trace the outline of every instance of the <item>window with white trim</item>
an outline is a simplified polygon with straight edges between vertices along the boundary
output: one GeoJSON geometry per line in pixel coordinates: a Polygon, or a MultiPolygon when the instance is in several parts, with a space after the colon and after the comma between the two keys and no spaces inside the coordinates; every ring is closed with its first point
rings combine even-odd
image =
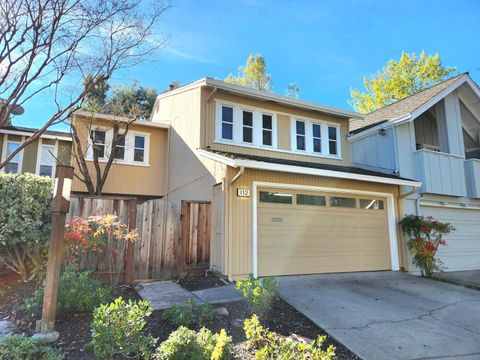
{"type": "Polygon", "coordinates": [[[341,157],[340,144],[340,125],[332,124],[320,121],[312,121],[304,119],[298,119],[292,118],[291,127],[292,134],[291,139],[291,147],[292,151],[306,153],[319,156],[323,156],[339,158],[341,157]]]}
{"type": "Polygon", "coordinates": [[[54,160],[55,146],[53,145],[43,145],[42,143],[40,150],[40,155],[38,171],[38,175],[41,176],[53,178],[54,171],[54,167],[55,159],[54,160]]]}
{"type": "Polygon", "coordinates": [[[118,160],[125,160],[125,135],[123,134],[118,134],[117,136],[117,140],[115,146],[116,150],[115,159],[118,160]]]}
{"type": "Polygon", "coordinates": [[[90,131],[92,131],[93,145],[93,150],[97,155],[97,157],[101,159],[105,158],[106,133],[104,130],[96,129],[94,129],[90,131]]]}
{"type": "Polygon", "coordinates": [[[136,162],[141,162],[141,163],[145,162],[145,136],[138,135],[134,135],[134,154],[133,161],[136,162]]]}
{"type": "Polygon", "coordinates": [[[297,150],[305,151],[306,149],[306,138],[305,127],[305,123],[306,122],[297,120],[295,128],[296,128],[296,146],[297,150]]]}
{"type": "MultiPolygon", "coordinates": [[[[21,171],[20,165],[21,157],[21,152],[18,152],[9,162],[4,168],[5,173],[17,173],[21,171]]],[[[8,141],[7,144],[6,152],[6,156],[4,157],[7,157],[19,147],[20,147],[20,142],[14,141],[8,141]]]]}
{"type": "Polygon", "coordinates": [[[243,125],[242,132],[242,136],[243,142],[248,143],[253,143],[253,113],[250,111],[244,111],[246,110],[242,111],[242,122],[243,120],[242,127],[243,125]]]}
{"type": "Polygon", "coordinates": [[[215,138],[216,142],[234,143],[242,146],[246,146],[270,148],[277,148],[277,123],[276,115],[272,113],[248,106],[220,101],[217,100],[216,105],[215,138]]]}

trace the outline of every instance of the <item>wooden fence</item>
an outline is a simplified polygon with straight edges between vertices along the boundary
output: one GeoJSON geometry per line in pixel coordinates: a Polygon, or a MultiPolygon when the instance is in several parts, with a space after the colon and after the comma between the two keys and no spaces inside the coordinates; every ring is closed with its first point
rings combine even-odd
{"type": "MultiPolygon", "coordinates": [[[[133,244],[129,243],[125,251],[125,255],[116,259],[118,268],[124,275],[125,282],[130,282],[138,280],[155,279],[167,280],[176,278],[192,271],[202,270],[209,267],[210,247],[210,203],[204,202],[182,202],[182,214],[170,203],[163,199],[154,199],[138,204],[136,199],[124,198],[72,197],[70,211],[67,217],[67,222],[76,216],[84,218],[91,216],[111,214],[118,216],[120,222],[127,224],[130,229],[137,229],[140,238],[133,244]]],[[[81,259],[82,267],[91,269],[100,273],[108,271],[108,262],[105,256],[101,259],[90,257],[81,259]]]]}

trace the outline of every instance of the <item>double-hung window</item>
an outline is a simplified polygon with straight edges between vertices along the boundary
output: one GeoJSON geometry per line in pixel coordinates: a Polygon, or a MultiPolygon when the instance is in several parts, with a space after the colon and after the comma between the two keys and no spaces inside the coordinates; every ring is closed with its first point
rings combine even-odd
{"type": "Polygon", "coordinates": [[[134,162],[145,162],[145,136],[138,135],[134,135],[134,162]]]}
{"type": "Polygon", "coordinates": [[[242,111],[242,120],[243,124],[242,133],[242,139],[244,143],[253,143],[253,113],[250,111],[244,111],[246,110],[242,111]]]}
{"type": "Polygon", "coordinates": [[[305,123],[306,122],[297,120],[295,128],[296,128],[296,146],[297,150],[305,151],[306,149],[306,136],[305,127],[305,123]]]}
{"type": "MultiPolygon", "coordinates": [[[[16,173],[20,172],[21,151],[14,156],[4,168],[6,173],[16,173]]],[[[20,143],[15,141],[8,141],[7,145],[6,158],[20,146],[20,143]]]]}
{"type": "Polygon", "coordinates": [[[117,136],[117,140],[115,146],[116,150],[115,159],[120,160],[125,160],[125,135],[123,134],[118,134],[117,136]]]}
{"type": "Polygon", "coordinates": [[[273,142],[272,143],[273,137],[273,119],[272,115],[264,114],[262,114],[262,144],[268,146],[272,146],[273,142]]]}
{"type": "Polygon", "coordinates": [[[312,124],[312,138],[313,148],[313,152],[317,153],[321,153],[322,152],[321,135],[321,125],[319,124],[312,124]]]}
{"type": "Polygon", "coordinates": [[[337,136],[337,127],[329,126],[328,129],[329,150],[329,154],[332,155],[338,155],[337,136]]]}
{"type": "Polygon", "coordinates": [[[222,106],[222,120],[221,129],[222,139],[227,140],[233,140],[233,108],[228,106],[222,106]]]}
{"type": "Polygon", "coordinates": [[[54,158],[55,146],[51,145],[46,145],[42,144],[40,150],[40,155],[38,171],[38,175],[40,176],[53,178],[54,168],[55,159],[54,158]]]}
{"type": "Polygon", "coordinates": [[[93,131],[92,129],[93,146],[93,150],[95,154],[96,154],[98,158],[105,158],[106,133],[104,130],[94,129],[93,131]]]}

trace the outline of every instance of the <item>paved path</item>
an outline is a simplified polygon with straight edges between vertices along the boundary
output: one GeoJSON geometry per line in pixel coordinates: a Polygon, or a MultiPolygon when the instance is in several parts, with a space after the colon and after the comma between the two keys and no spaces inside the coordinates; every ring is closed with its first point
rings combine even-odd
{"type": "Polygon", "coordinates": [[[480,270],[469,270],[467,271],[455,271],[451,272],[435,273],[433,276],[439,279],[443,280],[457,284],[474,287],[480,289],[480,270]]]}
{"type": "Polygon", "coordinates": [[[422,278],[399,272],[373,272],[368,273],[334,274],[283,277],[279,278],[279,293],[281,297],[365,360],[402,359],[456,359],[467,360],[480,359],[480,292],[449,284],[422,278]]]}
{"type": "Polygon", "coordinates": [[[143,283],[135,287],[142,299],[149,301],[153,309],[156,310],[165,309],[174,305],[180,305],[184,303],[188,300],[193,300],[199,302],[205,302],[214,304],[230,302],[242,300],[243,296],[235,289],[233,284],[203,290],[199,290],[190,292],[182,288],[178,283],[171,281],[158,281],[156,282],[143,283]]]}

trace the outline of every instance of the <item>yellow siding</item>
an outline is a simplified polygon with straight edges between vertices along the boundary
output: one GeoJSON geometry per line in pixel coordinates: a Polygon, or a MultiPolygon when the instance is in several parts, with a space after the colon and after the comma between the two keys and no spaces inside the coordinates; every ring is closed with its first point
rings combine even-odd
{"type": "MultiPolygon", "coordinates": [[[[227,262],[228,276],[233,279],[238,279],[252,272],[252,197],[244,198],[236,197],[236,188],[245,188],[253,190],[253,181],[312,186],[345,189],[360,190],[372,192],[390,193],[394,194],[395,202],[398,202],[398,186],[394,185],[382,184],[351,180],[275,172],[246,169],[243,175],[230,187],[230,180],[237,174],[238,169],[229,168],[227,173],[226,184],[227,209],[226,242],[228,250],[228,257],[227,262]]],[[[401,265],[405,266],[404,257],[400,258],[401,265]]]]}
{"type": "MultiPolygon", "coordinates": [[[[149,166],[114,163],[111,167],[103,190],[103,194],[135,195],[142,196],[163,196],[165,192],[168,134],[168,129],[147,127],[140,124],[132,124],[128,130],[150,133],[149,166]]],[[[111,122],[96,119],[86,118],[76,118],[74,121],[77,126],[82,145],[83,151],[85,151],[88,140],[88,128],[93,125],[100,126],[107,128],[111,127],[111,122]]],[[[75,177],[72,186],[72,191],[77,192],[86,192],[87,190],[84,184],[75,177]]],[[[88,170],[95,184],[95,171],[93,161],[87,161],[88,170]]],[[[72,163],[78,173],[78,165],[74,157],[72,157],[72,163]]],[[[105,167],[105,163],[100,163],[101,170],[105,167]]]]}
{"type": "Polygon", "coordinates": [[[205,101],[213,91],[207,88],[203,88],[202,97],[202,108],[201,112],[205,119],[203,119],[204,129],[204,133],[202,133],[202,147],[209,147],[215,150],[268,157],[279,158],[300,161],[307,161],[321,163],[351,166],[350,146],[346,138],[348,131],[348,119],[314,111],[308,111],[289,107],[272,102],[263,102],[227,93],[219,90],[212,95],[208,102],[205,101]],[[277,140],[279,151],[242,147],[233,145],[216,143],[214,140],[215,134],[215,99],[217,99],[259,108],[272,112],[277,113],[277,140]],[[317,120],[340,124],[341,134],[341,148],[342,158],[341,160],[322,157],[305,155],[301,154],[289,153],[291,146],[291,132],[290,119],[293,117],[317,120]]]}

